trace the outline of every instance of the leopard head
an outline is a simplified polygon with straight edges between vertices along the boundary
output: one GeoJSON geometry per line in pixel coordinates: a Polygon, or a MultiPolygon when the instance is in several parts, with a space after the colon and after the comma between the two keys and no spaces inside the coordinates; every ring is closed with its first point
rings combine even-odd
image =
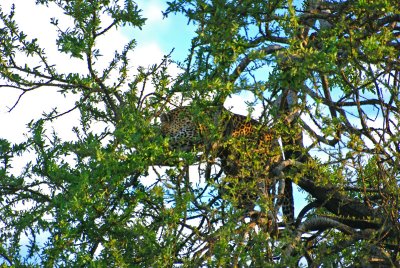
{"type": "Polygon", "coordinates": [[[169,138],[169,144],[171,149],[176,150],[184,151],[188,151],[192,150],[195,145],[199,143],[199,137],[198,128],[194,122],[193,118],[188,110],[188,107],[179,107],[161,115],[161,132],[163,136],[169,138]]]}

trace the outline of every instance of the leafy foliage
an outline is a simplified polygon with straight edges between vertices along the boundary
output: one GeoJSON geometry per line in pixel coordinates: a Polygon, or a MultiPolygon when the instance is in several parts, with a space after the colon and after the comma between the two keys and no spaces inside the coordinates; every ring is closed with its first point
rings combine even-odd
{"type": "Polygon", "coordinates": [[[85,65],[85,72],[63,73],[48,57],[36,38],[30,40],[14,19],[16,10],[5,11],[0,3],[0,89],[19,90],[21,94],[12,111],[26,94],[41,88],[54,89],[67,98],[78,97],[75,106],[67,111],[54,110],[29,123],[25,141],[16,144],[0,138],[0,255],[3,265],[27,267],[38,266],[104,266],[111,267],[208,266],[214,267],[334,266],[367,265],[395,266],[400,264],[399,187],[399,166],[400,11],[397,1],[283,1],[173,0],[164,14],[167,18],[174,13],[184,14],[197,28],[187,59],[178,65],[183,72],[173,79],[167,72],[172,63],[169,54],[149,68],[139,67],[133,75],[131,54],[139,40],[131,40],[116,51],[111,61],[102,69],[96,65],[103,57],[97,43],[117,28],[125,26],[142,28],[145,22],[139,6],[133,1],[94,0],[90,1],[38,0],[36,4],[61,8],[65,17],[50,20],[58,35],[55,45],[60,54],[65,54],[85,65]],[[256,104],[262,111],[259,121],[263,129],[272,128],[280,139],[285,157],[277,165],[265,167],[266,162],[245,138],[224,140],[215,123],[205,117],[210,106],[221,107],[229,96],[243,92],[253,96],[255,101],[248,106],[251,112],[256,104]],[[221,172],[222,160],[207,146],[189,152],[169,150],[168,138],[160,135],[159,115],[190,99],[194,118],[209,132],[208,143],[216,140],[236,150],[246,180],[221,172]],[[285,223],[277,214],[281,206],[280,196],[284,179],[289,179],[309,194],[308,203],[300,212],[294,224],[285,223]],[[255,197],[255,211],[249,211],[236,206],[238,194],[259,186],[255,181],[266,174],[272,185],[268,195],[255,197]],[[75,112],[79,114],[71,140],[63,140],[60,134],[52,131],[52,123],[75,112]],[[64,18],[72,18],[73,26],[65,28],[60,21],[64,18]],[[25,167],[19,170],[14,166],[22,159],[27,159],[25,167]]]}

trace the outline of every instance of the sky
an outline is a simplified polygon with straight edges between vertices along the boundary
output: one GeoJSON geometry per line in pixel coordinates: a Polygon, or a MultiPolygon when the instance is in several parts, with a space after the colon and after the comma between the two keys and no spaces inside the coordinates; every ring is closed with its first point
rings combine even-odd
{"type": "MultiPolygon", "coordinates": [[[[127,27],[114,30],[104,38],[100,39],[97,44],[103,55],[100,61],[96,63],[99,70],[110,61],[114,54],[114,50],[119,50],[132,38],[136,39],[137,45],[132,57],[135,67],[142,66],[146,67],[159,62],[162,58],[173,50],[172,59],[179,61],[183,61],[188,52],[195,28],[183,15],[170,14],[168,18],[164,18],[162,13],[167,7],[166,1],[160,0],[148,0],[144,1],[137,1],[143,15],[147,20],[145,25],[142,29],[127,27]]],[[[45,48],[46,53],[51,63],[56,64],[57,69],[64,72],[87,72],[84,62],[75,59],[71,59],[68,55],[59,53],[55,44],[57,36],[56,28],[50,24],[50,18],[55,17],[60,18],[60,27],[64,29],[73,25],[72,20],[66,19],[61,10],[51,3],[48,8],[42,5],[38,6],[34,4],[35,0],[1,0],[1,6],[6,13],[10,10],[11,4],[15,3],[16,11],[15,19],[21,29],[28,35],[28,38],[37,38],[40,45],[45,48]]],[[[63,98],[57,93],[55,88],[41,88],[23,96],[16,107],[9,113],[9,108],[13,106],[22,92],[15,89],[0,87],[0,119],[3,124],[13,127],[0,130],[0,137],[16,142],[23,141],[27,123],[33,119],[39,118],[44,111],[51,111],[55,106],[60,111],[65,111],[72,108],[76,99],[70,96],[63,98]]],[[[71,128],[78,118],[78,114],[72,114],[53,123],[53,127],[66,139],[71,135],[71,128]]],[[[246,106],[243,96],[232,96],[226,103],[226,107],[232,107],[232,111],[243,114],[247,113],[246,106]]],[[[173,76],[179,71],[171,64],[170,72],[173,76]]],[[[32,58],[27,62],[35,62],[32,58]]],[[[27,60],[20,57],[22,61],[27,60]]]]}
{"type": "MultiPolygon", "coordinates": [[[[142,31],[130,28],[121,28],[114,30],[105,38],[99,40],[98,45],[104,57],[96,64],[99,70],[108,63],[114,55],[114,51],[122,48],[132,37],[137,39],[138,45],[132,57],[136,68],[141,65],[146,67],[158,62],[175,47],[177,57],[183,57],[184,53],[179,51],[187,50],[190,43],[190,38],[184,38],[190,34],[189,26],[182,27],[182,36],[175,35],[168,39],[168,32],[177,32],[175,23],[171,20],[164,20],[161,11],[166,8],[162,1],[155,0],[143,1],[143,15],[148,19],[142,31]],[[158,32],[164,33],[159,36],[158,32]]],[[[38,38],[38,42],[45,50],[50,62],[56,65],[57,69],[66,72],[87,72],[85,63],[75,59],[71,59],[68,55],[59,53],[55,44],[57,33],[55,27],[49,23],[51,17],[63,17],[60,21],[60,26],[66,28],[74,23],[62,16],[62,11],[53,5],[48,8],[44,6],[36,6],[33,0],[2,0],[1,4],[4,11],[9,11],[12,3],[15,3],[16,11],[15,19],[22,30],[31,38],[38,38]]],[[[30,120],[39,118],[44,111],[49,111],[56,106],[59,111],[64,111],[74,106],[75,99],[70,96],[66,99],[60,96],[56,88],[42,88],[24,95],[16,107],[10,113],[8,109],[14,105],[21,92],[15,89],[0,87],[0,119],[3,124],[11,127],[0,130],[0,137],[9,139],[16,142],[23,141],[23,134],[26,130],[26,125],[30,120]]],[[[61,133],[70,133],[70,125],[77,120],[77,114],[62,118],[62,123],[56,122],[54,127],[61,133]]],[[[34,62],[34,59],[24,59],[20,57],[22,61],[34,62]]]]}

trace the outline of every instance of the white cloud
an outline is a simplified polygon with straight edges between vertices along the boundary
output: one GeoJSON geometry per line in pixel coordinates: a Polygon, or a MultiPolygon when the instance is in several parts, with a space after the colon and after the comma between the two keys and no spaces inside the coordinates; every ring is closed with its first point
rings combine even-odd
{"type": "Polygon", "coordinates": [[[148,1],[144,7],[143,8],[143,16],[147,19],[146,24],[159,24],[164,23],[167,21],[163,21],[163,17],[162,10],[166,9],[164,4],[159,1],[153,1],[155,0],[151,1],[148,1]]]}
{"type": "Polygon", "coordinates": [[[141,46],[137,47],[133,53],[131,59],[134,65],[138,66],[140,65],[146,67],[160,62],[164,55],[163,51],[162,50],[158,44],[154,42],[151,42],[141,46]]]}
{"type": "MultiPolygon", "coordinates": [[[[73,20],[63,15],[63,11],[50,2],[49,7],[41,5],[35,5],[34,1],[18,0],[3,0],[1,6],[5,12],[10,11],[11,5],[15,4],[16,10],[14,18],[22,31],[26,34],[28,39],[37,38],[37,42],[44,48],[50,63],[56,65],[56,69],[62,73],[88,73],[86,61],[72,58],[67,54],[59,52],[56,45],[57,33],[57,28],[49,23],[52,17],[60,18],[59,23],[60,28],[64,30],[73,26],[73,20]]],[[[16,107],[11,113],[7,113],[9,107],[13,106],[22,92],[11,88],[0,88],[0,122],[9,127],[1,129],[0,136],[14,142],[22,141],[27,130],[25,125],[33,119],[38,119],[44,111],[49,112],[56,107],[59,112],[67,111],[73,107],[78,97],[69,95],[65,98],[57,92],[58,88],[41,88],[24,95],[16,107]]],[[[96,46],[102,53],[94,67],[100,73],[109,63],[113,59],[115,51],[120,51],[130,39],[119,29],[110,30],[107,35],[98,39],[96,46]]],[[[139,65],[148,66],[160,62],[164,55],[160,46],[154,42],[140,43],[131,56],[131,62],[134,66],[132,70],[136,69],[139,65]]],[[[78,124],[78,113],[76,112],[53,122],[52,127],[66,139],[72,139],[72,127],[78,124]]],[[[161,8],[158,1],[152,1],[147,6],[146,13],[150,22],[156,22],[162,19],[161,8]]],[[[21,65],[25,63],[34,64],[38,63],[38,59],[27,58],[23,55],[17,55],[21,65]]],[[[119,73],[115,72],[111,80],[116,79],[119,73]]]]}
{"type": "MultiPolygon", "coordinates": [[[[237,114],[245,115],[247,116],[249,112],[248,107],[249,109],[247,102],[253,102],[254,100],[254,96],[251,92],[246,92],[239,95],[235,94],[228,97],[224,104],[225,108],[237,114]]],[[[255,106],[253,112],[252,110],[251,116],[252,118],[257,119],[260,117],[263,110],[262,104],[259,101],[255,106]]]]}
{"type": "MultiPolygon", "coordinates": [[[[18,104],[12,112],[8,113],[8,108],[13,106],[22,92],[16,89],[8,88],[1,88],[0,95],[0,118],[1,122],[9,125],[10,127],[2,129],[0,137],[8,139],[14,142],[18,142],[22,141],[27,130],[25,125],[32,120],[40,117],[44,111],[49,112],[56,107],[60,111],[64,111],[73,107],[74,99],[66,99],[57,92],[58,88],[52,88],[48,87],[36,89],[23,95],[18,104]]],[[[61,13],[58,9],[54,8],[49,9],[43,6],[36,6],[33,1],[24,1],[20,0],[14,1],[4,0],[1,5],[4,11],[9,11],[12,3],[14,3],[16,8],[14,18],[18,25],[20,30],[27,34],[27,39],[30,40],[36,38],[39,45],[45,48],[45,52],[50,64],[56,64],[57,68],[63,71],[72,70],[78,71],[83,68],[81,61],[72,60],[66,55],[61,55],[57,51],[55,44],[57,33],[55,27],[49,24],[51,17],[60,15],[61,13]]],[[[40,63],[40,59],[31,57],[27,58],[25,55],[17,54],[17,64],[22,66],[26,63],[36,67],[40,63]]],[[[59,124],[61,128],[65,128],[69,123],[63,122],[63,124],[59,124]]]]}

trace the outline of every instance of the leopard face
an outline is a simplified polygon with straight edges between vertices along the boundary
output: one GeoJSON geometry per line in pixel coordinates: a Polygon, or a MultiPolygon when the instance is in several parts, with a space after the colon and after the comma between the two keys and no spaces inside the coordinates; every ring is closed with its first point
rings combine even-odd
{"type": "Polygon", "coordinates": [[[188,151],[192,150],[194,146],[197,142],[199,138],[199,133],[198,128],[194,122],[192,117],[187,107],[180,107],[161,115],[161,132],[164,137],[169,137],[170,141],[169,146],[174,150],[188,151]]]}

